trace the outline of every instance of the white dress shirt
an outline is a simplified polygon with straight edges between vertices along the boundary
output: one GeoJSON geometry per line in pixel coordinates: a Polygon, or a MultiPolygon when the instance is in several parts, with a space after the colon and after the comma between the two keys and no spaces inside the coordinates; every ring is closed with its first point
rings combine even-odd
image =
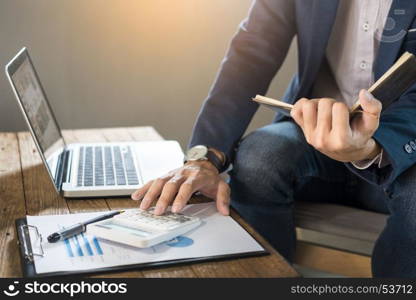
{"type": "MultiPolygon", "coordinates": [[[[329,41],[326,53],[326,60],[323,64],[313,88],[312,94],[314,98],[329,97],[342,101],[351,107],[356,102],[360,90],[369,88],[374,82],[374,64],[379,49],[380,41],[393,0],[340,0],[336,18],[332,32],[329,41]]],[[[366,169],[374,163],[382,164],[382,153],[375,158],[367,161],[354,162],[353,165],[359,169],[366,169]]]]}
{"type": "Polygon", "coordinates": [[[350,106],[354,104],[361,89],[368,89],[374,82],[374,64],[378,51],[382,34],[392,2],[392,0],[340,0],[336,20],[329,41],[327,52],[327,57],[330,68],[336,81],[339,92],[337,99],[341,100],[350,106]]]}

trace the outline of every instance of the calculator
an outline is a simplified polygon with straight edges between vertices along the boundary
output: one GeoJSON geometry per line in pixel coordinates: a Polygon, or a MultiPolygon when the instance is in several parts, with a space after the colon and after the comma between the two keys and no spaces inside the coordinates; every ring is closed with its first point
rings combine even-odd
{"type": "Polygon", "coordinates": [[[197,217],[192,216],[188,216],[178,213],[167,212],[163,215],[159,216],[153,214],[154,207],[148,210],[136,209],[125,210],[125,212],[106,220],[91,224],[87,226],[87,233],[92,234],[100,238],[127,245],[140,248],[146,248],[170,240],[195,228],[201,224],[201,220],[197,217]]]}

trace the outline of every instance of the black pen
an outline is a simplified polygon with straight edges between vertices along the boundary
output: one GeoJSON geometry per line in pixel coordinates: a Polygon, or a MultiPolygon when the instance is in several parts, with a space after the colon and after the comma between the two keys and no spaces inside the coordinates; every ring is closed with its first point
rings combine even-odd
{"type": "Polygon", "coordinates": [[[114,211],[116,212],[111,212],[91,219],[87,221],[80,223],[78,223],[69,227],[63,229],[48,236],[47,239],[49,243],[54,243],[68,238],[74,236],[83,232],[85,232],[86,228],[87,225],[90,224],[107,219],[114,217],[114,216],[122,213],[125,211],[114,211]]]}

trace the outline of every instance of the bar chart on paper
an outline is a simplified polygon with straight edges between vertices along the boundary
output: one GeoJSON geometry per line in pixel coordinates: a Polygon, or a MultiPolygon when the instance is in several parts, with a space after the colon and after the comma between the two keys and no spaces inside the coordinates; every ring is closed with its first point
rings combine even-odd
{"type": "Polygon", "coordinates": [[[88,237],[84,233],[62,241],[65,245],[67,256],[71,258],[78,257],[88,256],[103,255],[104,253],[101,246],[99,240],[94,236],[88,237]]]}
{"type": "MultiPolygon", "coordinates": [[[[125,246],[108,241],[99,239],[87,231],[78,235],[72,237],[55,243],[50,243],[46,242],[42,244],[43,249],[45,253],[44,257],[38,257],[34,260],[37,273],[46,273],[55,271],[59,265],[59,271],[86,270],[96,268],[104,268],[122,264],[127,264],[147,260],[149,255],[154,255],[154,249],[139,249],[125,246]]],[[[39,230],[42,236],[47,236],[52,233],[79,222],[84,221],[103,213],[87,213],[83,214],[58,216],[46,216],[38,217],[28,216],[28,222],[36,226],[39,230]]]]}
{"type": "MultiPolygon", "coordinates": [[[[45,255],[35,257],[34,262],[37,274],[44,273],[101,270],[117,267],[137,266],[137,265],[205,257],[221,256],[230,254],[255,252],[264,251],[261,245],[235,221],[230,217],[224,217],[218,213],[214,203],[206,203],[189,205],[184,212],[190,215],[198,215],[203,222],[196,230],[192,230],[184,235],[148,248],[136,248],[98,238],[87,231],[78,235],[56,243],[41,242],[45,255]],[[225,228],[228,230],[218,230],[225,228]]],[[[27,216],[28,225],[37,227],[40,234],[44,237],[63,228],[82,222],[102,214],[102,212],[89,213],[43,216],[27,216]]],[[[31,236],[31,245],[36,245],[36,238],[31,236]]]]}
{"type": "MultiPolygon", "coordinates": [[[[116,244],[98,239],[98,238],[85,232],[80,234],[58,242],[58,243],[62,244],[55,248],[60,250],[59,258],[68,260],[68,263],[75,267],[85,266],[89,264],[111,263],[111,260],[115,259],[123,261],[124,260],[128,260],[130,257],[129,249],[116,244]]],[[[58,225],[59,229],[63,229],[66,227],[60,224],[58,225]]],[[[46,248],[54,249],[53,246],[48,244],[46,248]]]]}

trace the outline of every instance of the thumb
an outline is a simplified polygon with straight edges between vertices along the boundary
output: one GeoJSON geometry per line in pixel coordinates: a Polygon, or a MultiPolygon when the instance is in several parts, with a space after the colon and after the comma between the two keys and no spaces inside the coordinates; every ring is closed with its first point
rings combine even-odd
{"type": "Polygon", "coordinates": [[[230,211],[229,212],[230,198],[230,189],[227,183],[226,182],[221,180],[218,185],[217,193],[216,198],[216,202],[218,211],[223,215],[229,215],[230,211]]]}
{"type": "Polygon", "coordinates": [[[382,109],[382,105],[381,102],[376,99],[371,93],[364,89],[360,91],[359,98],[360,104],[364,112],[366,112],[375,116],[378,118],[380,114],[382,109]]]}
{"type": "Polygon", "coordinates": [[[360,91],[359,98],[360,104],[363,110],[362,117],[362,121],[364,126],[366,130],[371,131],[375,131],[379,124],[379,120],[382,108],[382,103],[378,100],[368,91],[364,89],[360,91]]]}

